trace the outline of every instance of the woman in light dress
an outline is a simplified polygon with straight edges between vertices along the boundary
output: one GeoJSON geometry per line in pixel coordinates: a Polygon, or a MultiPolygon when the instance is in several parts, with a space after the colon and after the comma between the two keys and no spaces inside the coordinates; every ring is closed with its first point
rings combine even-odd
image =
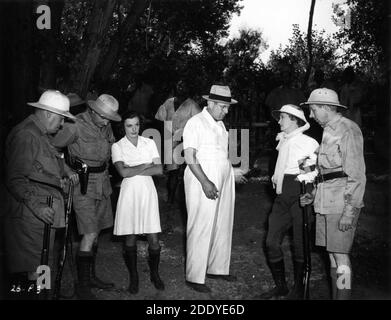
{"type": "Polygon", "coordinates": [[[113,231],[114,235],[125,236],[125,241],[123,255],[130,277],[129,292],[133,294],[138,293],[137,252],[137,235],[142,234],[146,234],[149,245],[148,249],[149,257],[148,262],[150,269],[150,278],[155,287],[159,290],[164,290],[164,284],[159,275],[158,271],[158,267],[160,259],[160,246],[157,233],[161,232],[157,192],[153,181],[152,176],[162,174],[162,167],[158,151],[155,142],[151,139],[139,135],[140,127],[140,116],[135,111],[130,111],[122,117],[125,134],[124,137],[112,145],[112,161],[118,172],[123,178],[117,205],[116,214],[113,231]]]}

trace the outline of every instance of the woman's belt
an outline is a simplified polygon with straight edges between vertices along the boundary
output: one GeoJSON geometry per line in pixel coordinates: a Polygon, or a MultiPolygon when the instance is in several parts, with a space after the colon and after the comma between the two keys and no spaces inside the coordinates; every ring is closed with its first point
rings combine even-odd
{"type": "Polygon", "coordinates": [[[349,176],[343,171],[337,171],[335,172],[328,173],[326,174],[321,174],[319,173],[317,177],[315,179],[315,183],[321,183],[330,180],[338,178],[344,178],[349,176]]]}

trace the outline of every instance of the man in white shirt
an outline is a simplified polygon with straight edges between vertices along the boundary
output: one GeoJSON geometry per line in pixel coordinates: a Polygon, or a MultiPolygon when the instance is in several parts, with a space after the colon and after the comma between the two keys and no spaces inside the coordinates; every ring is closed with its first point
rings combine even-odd
{"type": "MultiPolygon", "coordinates": [[[[238,103],[231,96],[229,87],[225,86],[213,85],[210,92],[209,96],[202,96],[209,102],[202,112],[188,120],[183,133],[185,159],[188,166],[185,170],[184,178],[186,203],[188,213],[187,230],[187,247],[186,284],[191,288],[200,292],[211,292],[210,288],[205,285],[205,276],[215,279],[221,279],[227,281],[235,281],[236,277],[229,274],[235,197],[235,180],[234,171],[228,157],[228,133],[222,120],[228,112],[231,104],[238,103]]],[[[242,182],[246,181],[242,175],[238,175],[237,181],[242,182]]]]}

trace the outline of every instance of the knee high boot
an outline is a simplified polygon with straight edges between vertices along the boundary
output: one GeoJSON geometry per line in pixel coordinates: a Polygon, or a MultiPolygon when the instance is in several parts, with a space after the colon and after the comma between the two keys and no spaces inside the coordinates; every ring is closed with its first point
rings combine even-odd
{"type": "Polygon", "coordinates": [[[91,265],[91,272],[90,283],[92,288],[106,289],[110,289],[114,287],[114,285],[113,283],[105,282],[100,279],[96,276],[96,258],[98,250],[98,246],[96,243],[92,248],[93,257],[91,265]]]}
{"type": "Polygon", "coordinates": [[[336,267],[332,267],[330,268],[330,272],[331,290],[331,294],[332,300],[336,300],[337,298],[337,269],[336,267]]]}
{"type": "Polygon", "coordinates": [[[91,267],[93,259],[93,254],[90,250],[89,252],[79,252],[76,257],[77,268],[78,278],[78,282],[76,286],[76,294],[79,300],[97,300],[96,296],[91,292],[91,282],[90,284],[91,267]]]}
{"type": "Polygon", "coordinates": [[[164,290],[165,288],[164,284],[160,277],[158,272],[158,268],[160,260],[160,254],[161,248],[157,249],[154,249],[148,248],[149,255],[148,262],[150,269],[150,278],[156,289],[160,290],[164,290]]]}
{"type": "Polygon", "coordinates": [[[137,269],[137,246],[124,246],[123,255],[124,260],[129,272],[129,286],[128,291],[132,294],[137,294],[139,290],[139,281],[137,269]]]}
{"type": "Polygon", "coordinates": [[[283,297],[287,295],[289,291],[287,285],[285,277],[285,271],[284,260],[280,260],[280,261],[272,263],[272,262],[269,263],[272,275],[276,286],[271,290],[260,295],[259,298],[262,299],[269,299],[283,297]]]}
{"type": "Polygon", "coordinates": [[[304,285],[303,281],[304,271],[304,263],[295,261],[294,264],[294,285],[292,289],[289,293],[287,297],[287,299],[292,300],[302,300],[304,297],[304,285]]]}

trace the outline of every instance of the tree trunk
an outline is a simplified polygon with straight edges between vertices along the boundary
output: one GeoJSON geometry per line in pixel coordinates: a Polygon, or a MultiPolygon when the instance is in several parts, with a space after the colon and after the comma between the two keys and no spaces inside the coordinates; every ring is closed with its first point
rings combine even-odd
{"type": "Polygon", "coordinates": [[[49,6],[51,10],[51,29],[47,30],[41,30],[38,32],[40,40],[42,53],[41,55],[41,68],[40,87],[43,89],[57,89],[57,76],[56,71],[58,42],[60,38],[61,22],[61,18],[63,9],[65,4],[64,0],[48,0],[44,1],[38,1],[38,3],[45,4],[49,6]]]}
{"type": "Polygon", "coordinates": [[[103,43],[112,19],[113,11],[117,0],[95,0],[85,33],[84,33],[80,56],[80,68],[76,70],[72,77],[73,81],[73,90],[78,93],[81,97],[85,97],[87,93],[91,80],[96,68],[103,47],[103,43]]]}
{"type": "Polygon", "coordinates": [[[99,81],[103,81],[109,75],[118,59],[120,51],[120,44],[129,33],[133,30],[137,23],[140,17],[146,9],[149,3],[149,0],[135,0],[131,9],[131,13],[127,17],[122,25],[120,26],[119,31],[112,39],[109,45],[109,48],[101,64],[98,69],[97,78],[99,81]]]}
{"type": "Polygon", "coordinates": [[[311,71],[313,62],[312,43],[312,33],[313,17],[316,0],[312,0],[309,14],[309,18],[307,34],[307,38],[308,58],[308,63],[307,68],[302,84],[302,89],[304,89],[307,87],[309,78],[311,71]]]}

